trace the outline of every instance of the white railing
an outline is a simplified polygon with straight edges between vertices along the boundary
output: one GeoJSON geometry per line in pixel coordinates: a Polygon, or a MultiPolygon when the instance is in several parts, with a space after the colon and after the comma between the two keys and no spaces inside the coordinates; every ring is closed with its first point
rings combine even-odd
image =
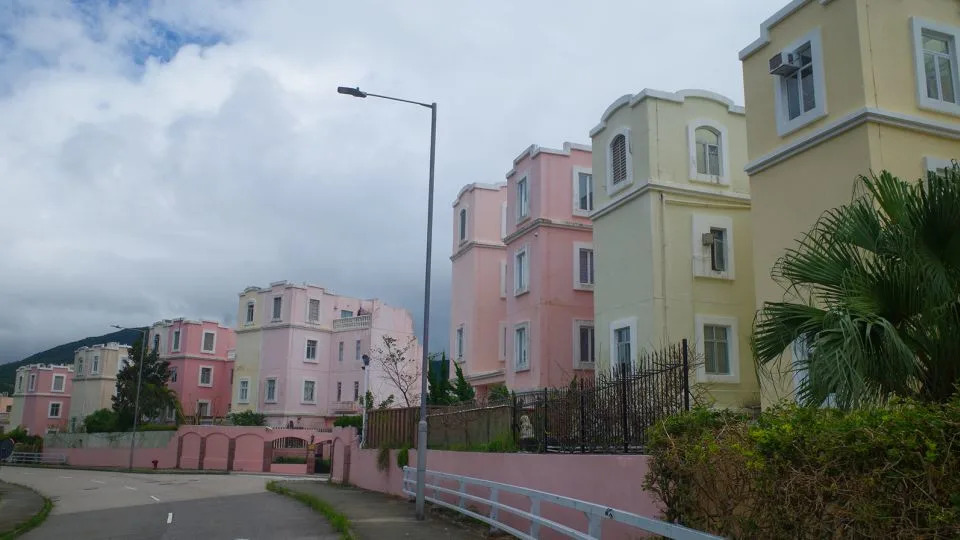
{"type": "MultiPolygon", "coordinates": [[[[424,496],[427,501],[456,511],[489,524],[492,528],[512,534],[521,539],[535,540],[539,538],[541,527],[546,527],[569,537],[581,540],[601,539],[602,523],[607,520],[615,521],[646,532],[677,540],[718,540],[723,538],[674,524],[593,503],[522,487],[463,476],[433,471],[426,471],[424,496]],[[586,515],[588,522],[588,532],[583,532],[541,516],[541,506],[544,502],[582,512],[586,515]],[[504,492],[524,496],[529,500],[529,508],[525,509],[500,502],[499,498],[504,492]],[[500,517],[502,511],[530,522],[529,530],[525,532],[504,523],[500,517]],[[484,514],[467,507],[468,501],[489,507],[489,513],[484,514]],[[469,487],[485,487],[489,495],[485,497],[468,492],[469,487]],[[439,484],[445,480],[447,486],[456,486],[455,490],[439,484]],[[446,501],[440,495],[447,495],[446,501]],[[448,502],[454,498],[456,503],[448,502]]],[[[403,492],[410,496],[415,496],[416,468],[403,467],[403,492]]]]}
{"type": "Polygon", "coordinates": [[[346,411],[349,412],[360,412],[360,403],[355,401],[339,401],[337,402],[333,402],[332,407],[335,411],[342,412],[346,411]]]}
{"type": "Polygon", "coordinates": [[[68,461],[66,455],[62,454],[35,453],[29,452],[14,452],[5,460],[9,463],[38,464],[64,464],[68,461]]]}
{"type": "Polygon", "coordinates": [[[372,320],[372,316],[368,314],[347,318],[333,319],[333,330],[348,330],[365,329],[370,328],[372,320]]]}

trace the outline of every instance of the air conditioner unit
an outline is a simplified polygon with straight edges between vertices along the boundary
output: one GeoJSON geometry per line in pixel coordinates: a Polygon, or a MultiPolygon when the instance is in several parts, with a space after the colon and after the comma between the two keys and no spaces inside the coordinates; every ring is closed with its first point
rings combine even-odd
{"type": "Polygon", "coordinates": [[[703,233],[702,236],[702,245],[706,246],[710,246],[714,244],[714,237],[713,233],[703,233]]]}
{"type": "Polygon", "coordinates": [[[796,56],[791,53],[778,53],[769,60],[770,73],[779,76],[786,76],[796,72],[799,67],[796,64],[796,56]]]}

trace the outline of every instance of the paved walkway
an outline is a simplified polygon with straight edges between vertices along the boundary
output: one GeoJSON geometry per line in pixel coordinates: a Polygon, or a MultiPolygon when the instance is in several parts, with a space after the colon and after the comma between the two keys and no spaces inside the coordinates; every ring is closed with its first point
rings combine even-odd
{"type": "Polygon", "coordinates": [[[414,516],[415,508],[412,502],[383,494],[357,488],[314,482],[283,482],[280,484],[291,490],[307,493],[325,501],[347,516],[356,535],[361,539],[400,539],[405,538],[429,540],[440,539],[474,539],[486,537],[483,527],[457,524],[438,518],[427,517],[425,521],[417,521],[414,516]]]}
{"type": "Polygon", "coordinates": [[[0,481],[0,534],[10,531],[19,524],[28,520],[41,510],[44,504],[43,498],[32,490],[0,481]]]}

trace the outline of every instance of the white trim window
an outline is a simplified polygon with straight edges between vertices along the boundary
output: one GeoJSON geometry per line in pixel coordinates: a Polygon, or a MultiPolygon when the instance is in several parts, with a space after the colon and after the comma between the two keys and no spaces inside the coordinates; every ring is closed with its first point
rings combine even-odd
{"type": "Polygon", "coordinates": [[[354,381],[353,384],[353,393],[354,397],[353,398],[354,402],[359,402],[360,400],[359,385],[359,381],[354,381]]]}
{"type": "Polygon", "coordinates": [[[529,277],[530,273],[529,250],[527,246],[523,246],[514,254],[514,295],[517,296],[529,292],[529,277]]]}
{"type": "Polygon", "coordinates": [[[99,374],[100,372],[100,359],[99,355],[95,355],[94,354],[93,359],[91,366],[91,374],[99,374]]]}
{"type": "Polygon", "coordinates": [[[729,158],[728,147],[728,132],[725,126],[709,119],[699,119],[688,124],[689,166],[689,174],[691,180],[713,184],[730,185],[728,162],[729,158]]]}
{"type": "Polygon", "coordinates": [[[607,148],[606,162],[607,168],[607,177],[606,186],[608,194],[612,194],[623,189],[633,182],[633,171],[630,129],[625,127],[613,133],[607,148]]]}
{"type": "Polygon", "coordinates": [[[76,370],[75,371],[77,377],[82,377],[84,374],[84,358],[81,356],[77,358],[76,370]]]}
{"type": "Polygon", "coordinates": [[[573,352],[574,364],[574,369],[594,369],[596,356],[595,351],[595,331],[594,322],[589,320],[574,320],[573,325],[573,333],[574,348],[573,352]]]}
{"type": "Polygon", "coordinates": [[[266,378],[265,380],[264,403],[277,403],[277,378],[272,377],[270,378],[266,378]]]}
{"type": "Polygon", "coordinates": [[[18,375],[15,387],[15,393],[19,393],[23,392],[23,377],[22,375],[18,375]]]}
{"type": "Polygon", "coordinates": [[[350,310],[341,310],[340,313],[340,318],[342,319],[349,318],[353,318],[354,316],[354,312],[350,310]]]}
{"type": "Polygon", "coordinates": [[[344,359],[344,350],[345,348],[344,341],[340,341],[338,345],[338,361],[342,363],[344,359]]]}
{"type": "Polygon", "coordinates": [[[467,239],[467,208],[461,208],[458,213],[458,233],[459,243],[464,243],[467,239]]]}
{"type": "Polygon", "coordinates": [[[504,260],[500,262],[500,298],[506,298],[507,294],[507,262],[504,260]]]}
{"type": "Polygon", "coordinates": [[[214,353],[216,349],[216,332],[212,331],[204,331],[202,337],[201,352],[208,353],[214,353]]]}
{"type": "Polygon", "coordinates": [[[305,379],[302,384],[302,390],[301,403],[309,404],[310,403],[316,403],[316,381],[309,379],[305,379]]]}
{"type": "Polygon", "coordinates": [[[37,377],[35,373],[30,373],[28,376],[28,392],[35,392],[36,390],[36,385],[37,377]]]}
{"type": "MultiPolygon", "coordinates": [[[[793,342],[792,347],[793,361],[792,359],[793,381],[793,392],[794,400],[799,403],[801,397],[798,391],[801,385],[807,381],[809,374],[806,364],[812,351],[812,347],[804,341],[798,339],[793,342]]],[[[836,394],[831,392],[820,406],[821,408],[832,407],[836,406],[836,394]]]]}
{"type": "Polygon", "coordinates": [[[320,299],[309,299],[308,304],[308,309],[307,318],[308,322],[313,323],[318,323],[320,316],[320,299]]]}
{"type": "Polygon", "coordinates": [[[317,353],[318,341],[313,339],[306,339],[305,356],[305,360],[315,362],[317,361],[317,353]]]}
{"type": "Polygon", "coordinates": [[[731,280],[735,279],[733,219],[728,216],[694,214],[692,228],[693,233],[692,244],[692,260],[694,276],[731,280]]]}
{"type": "Polygon", "coordinates": [[[172,352],[179,352],[181,343],[181,331],[178,329],[173,331],[173,337],[172,352]]]}
{"type": "Polygon", "coordinates": [[[529,358],[530,338],[529,323],[522,323],[515,326],[514,333],[514,370],[519,371],[530,370],[529,358]]]}
{"type": "Polygon", "coordinates": [[[612,375],[616,377],[623,373],[632,375],[636,362],[637,318],[633,317],[614,321],[610,326],[610,362],[612,375]]]}
{"type": "Polygon", "coordinates": [[[211,407],[211,403],[210,400],[200,399],[197,403],[196,415],[201,418],[209,418],[211,415],[210,411],[211,407]]]}
{"type": "Polygon", "coordinates": [[[238,379],[238,394],[237,399],[238,403],[245,404],[249,403],[249,399],[250,377],[242,377],[238,379]]]}
{"type": "Polygon", "coordinates": [[[593,246],[591,243],[574,242],[574,265],[573,288],[579,290],[593,290],[595,278],[594,260],[595,261],[593,246]]]}
{"type": "Polygon", "coordinates": [[[60,418],[62,411],[62,402],[56,401],[51,401],[48,406],[48,418],[60,418]]]}
{"type": "Polygon", "coordinates": [[[255,307],[255,301],[251,300],[247,302],[246,309],[246,314],[245,325],[251,325],[254,323],[255,307]]]}
{"type": "Polygon", "coordinates": [[[213,372],[214,368],[211,366],[199,366],[198,382],[198,386],[205,387],[213,387],[213,372]]]}
{"type": "Polygon", "coordinates": [[[456,330],[455,340],[456,362],[464,362],[465,337],[465,328],[463,324],[460,324],[456,330]]]}
{"type": "Polygon", "coordinates": [[[516,221],[519,222],[529,217],[530,207],[530,184],[528,176],[523,176],[517,181],[516,188],[516,203],[517,207],[516,214],[516,221]]]}
{"type": "Polygon", "coordinates": [[[272,313],[272,321],[280,321],[282,313],[282,297],[278,296],[273,298],[272,313]]]}
{"type": "Polygon", "coordinates": [[[778,134],[782,137],[827,115],[826,98],[826,90],[820,29],[817,28],[791,44],[778,54],[785,59],[785,68],[780,75],[774,76],[776,117],[778,134]]]}
{"type": "Polygon", "coordinates": [[[695,315],[697,349],[703,356],[703,362],[697,366],[697,378],[699,382],[739,383],[739,336],[737,319],[734,317],[705,315],[695,315]]]}
{"type": "Polygon", "coordinates": [[[170,382],[177,382],[178,376],[178,368],[175,366],[171,366],[170,369],[170,382]]]}
{"type": "Polygon", "coordinates": [[[960,28],[913,16],[911,23],[913,34],[916,77],[916,89],[919,108],[960,116],[960,60],[958,56],[958,45],[960,45],[960,28]]]}
{"type": "Polygon", "coordinates": [[[593,196],[593,179],[592,170],[587,168],[573,167],[572,172],[573,200],[573,215],[586,217],[594,210],[593,196]]]}
{"type": "Polygon", "coordinates": [[[62,374],[54,374],[52,378],[51,392],[61,393],[65,391],[65,383],[66,377],[62,374]]]}
{"type": "Polygon", "coordinates": [[[924,169],[925,173],[933,173],[939,176],[944,176],[948,170],[958,166],[957,162],[946,159],[927,156],[924,159],[924,169]]]}

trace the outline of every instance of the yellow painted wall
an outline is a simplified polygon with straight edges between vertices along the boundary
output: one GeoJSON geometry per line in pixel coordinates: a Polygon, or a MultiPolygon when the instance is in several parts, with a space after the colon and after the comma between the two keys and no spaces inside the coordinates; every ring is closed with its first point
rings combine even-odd
{"type": "Polygon", "coordinates": [[[266,296],[258,294],[255,290],[241,294],[238,303],[234,374],[233,380],[238,382],[241,377],[249,377],[250,381],[248,398],[248,403],[238,403],[238,393],[231,390],[231,411],[238,412],[250,410],[255,411],[259,400],[260,383],[259,378],[260,367],[261,335],[260,331],[244,332],[244,329],[258,329],[261,322],[261,317],[264,307],[261,303],[266,301],[266,296]],[[245,325],[247,308],[247,302],[253,300],[255,304],[253,325],[245,325]]]}

